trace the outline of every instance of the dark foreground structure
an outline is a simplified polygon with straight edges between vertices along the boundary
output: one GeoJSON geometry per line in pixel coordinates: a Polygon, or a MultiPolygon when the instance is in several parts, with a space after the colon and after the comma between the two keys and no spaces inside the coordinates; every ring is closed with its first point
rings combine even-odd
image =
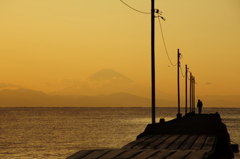
{"type": "Polygon", "coordinates": [[[238,144],[230,144],[230,138],[225,124],[222,123],[219,113],[211,114],[199,114],[189,113],[183,117],[179,118],[166,122],[161,118],[160,123],[152,124],[148,124],[144,132],[137,136],[136,140],[124,146],[120,149],[111,149],[89,150],[83,150],[78,152],[67,158],[68,159],[137,159],[229,159],[234,158],[233,151],[238,151],[238,144]]]}

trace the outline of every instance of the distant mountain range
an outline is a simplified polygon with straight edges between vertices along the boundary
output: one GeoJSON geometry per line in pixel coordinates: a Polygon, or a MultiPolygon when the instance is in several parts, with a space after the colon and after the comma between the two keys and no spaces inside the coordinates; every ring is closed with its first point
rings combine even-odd
{"type": "MultiPolygon", "coordinates": [[[[62,95],[64,96],[57,95],[51,96],[39,91],[37,91],[26,89],[20,88],[22,89],[12,90],[4,90],[0,91],[0,106],[3,107],[147,107],[151,105],[151,101],[149,98],[141,97],[122,92],[105,95],[88,96],[78,95],[62,95]]],[[[171,101],[159,100],[158,99],[159,103],[165,103],[167,107],[168,106],[172,106],[175,104],[171,101]]]]}
{"type": "MultiPolygon", "coordinates": [[[[80,107],[151,107],[151,92],[150,88],[141,85],[118,72],[110,69],[102,69],[89,77],[85,80],[80,82],[78,81],[70,82],[70,85],[61,90],[48,94],[38,91],[28,89],[20,88],[14,90],[6,89],[0,91],[0,107],[7,107],[9,106],[14,107],[80,107]]],[[[240,107],[240,96],[198,96],[203,102],[204,106],[209,107],[240,107]]],[[[156,105],[162,107],[172,107],[177,106],[177,96],[169,94],[156,90],[157,97],[156,101],[156,105]]],[[[183,108],[185,105],[184,99],[181,103],[183,108]]]]}
{"type": "MultiPolygon", "coordinates": [[[[144,86],[132,80],[118,72],[111,69],[102,69],[94,74],[87,78],[83,81],[69,85],[69,86],[55,92],[49,93],[49,95],[81,95],[94,96],[102,94],[106,95],[121,92],[123,92],[147,98],[151,98],[151,92],[150,88],[144,86]]],[[[176,98],[176,96],[169,94],[156,90],[157,97],[158,95],[160,99],[168,100],[172,100],[176,98]]]]}
{"type": "MultiPolygon", "coordinates": [[[[16,90],[4,90],[0,91],[0,106],[3,107],[151,107],[151,99],[130,94],[122,92],[115,93],[107,95],[86,96],[80,95],[62,95],[64,96],[57,95],[51,96],[39,91],[32,90],[20,88],[16,90]]],[[[204,106],[215,107],[236,107],[240,106],[240,102],[233,102],[225,100],[208,100],[204,102],[204,106]]],[[[167,100],[157,99],[155,104],[159,107],[176,107],[178,102],[171,100],[173,101],[167,100]]],[[[180,104],[184,107],[184,101],[180,104]]]]}

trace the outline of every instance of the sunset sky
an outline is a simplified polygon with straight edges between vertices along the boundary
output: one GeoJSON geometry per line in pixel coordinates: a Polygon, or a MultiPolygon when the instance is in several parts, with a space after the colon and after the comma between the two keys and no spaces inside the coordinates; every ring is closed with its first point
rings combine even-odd
{"type": "MultiPolygon", "coordinates": [[[[0,0],[0,9],[1,32],[0,39],[0,88],[16,86],[42,91],[48,93],[64,88],[67,82],[83,80],[102,69],[112,69],[145,86],[150,87],[150,14],[143,14],[130,9],[119,0],[0,0]]],[[[162,27],[165,40],[171,60],[175,64],[177,60],[177,49],[179,49],[182,55],[181,64],[184,72],[186,63],[196,79],[196,94],[203,95],[240,95],[240,0],[156,0],[155,7],[162,11],[162,15],[167,21],[161,20],[162,27]]],[[[156,86],[159,91],[175,94],[177,85],[176,74],[177,68],[171,65],[167,57],[162,40],[158,19],[156,17],[156,86]]],[[[151,0],[123,0],[129,5],[141,11],[150,12],[151,0]]],[[[184,90],[185,79],[181,76],[181,86],[184,90]]]]}

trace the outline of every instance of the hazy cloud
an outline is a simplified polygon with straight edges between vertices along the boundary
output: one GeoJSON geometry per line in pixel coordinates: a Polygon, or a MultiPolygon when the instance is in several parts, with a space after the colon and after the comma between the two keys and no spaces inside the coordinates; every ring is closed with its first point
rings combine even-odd
{"type": "Polygon", "coordinates": [[[211,85],[213,83],[209,82],[206,82],[202,84],[208,85],[211,85]]]}
{"type": "Polygon", "coordinates": [[[44,86],[53,86],[53,84],[48,82],[44,82],[44,86]]]}
{"type": "Polygon", "coordinates": [[[21,86],[16,85],[8,83],[2,83],[4,82],[0,83],[0,89],[8,87],[14,87],[21,88],[21,86]]]}
{"type": "Polygon", "coordinates": [[[88,87],[92,89],[96,89],[104,85],[104,83],[108,83],[110,81],[105,81],[107,80],[101,82],[97,81],[88,81],[87,84],[88,82],[88,87]]]}
{"type": "Polygon", "coordinates": [[[60,78],[59,81],[60,83],[69,84],[77,84],[81,82],[78,80],[74,80],[62,78],[60,78]]]}

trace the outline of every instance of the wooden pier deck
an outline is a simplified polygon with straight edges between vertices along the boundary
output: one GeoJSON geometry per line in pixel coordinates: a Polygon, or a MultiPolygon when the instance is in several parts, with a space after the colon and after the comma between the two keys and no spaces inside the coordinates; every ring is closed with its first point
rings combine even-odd
{"type": "Polygon", "coordinates": [[[168,122],[163,122],[155,124],[150,124],[146,127],[145,131],[138,136],[136,140],[131,142],[124,146],[120,149],[111,149],[89,150],[83,150],[78,152],[67,158],[68,159],[131,159],[198,159],[207,159],[216,158],[229,159],[234,157],[230,144],[230,139],[225,124],[222,123],[220,117],[218,113],[214,114],[188,114],[184,117],[172,120],[168,122]]]}

